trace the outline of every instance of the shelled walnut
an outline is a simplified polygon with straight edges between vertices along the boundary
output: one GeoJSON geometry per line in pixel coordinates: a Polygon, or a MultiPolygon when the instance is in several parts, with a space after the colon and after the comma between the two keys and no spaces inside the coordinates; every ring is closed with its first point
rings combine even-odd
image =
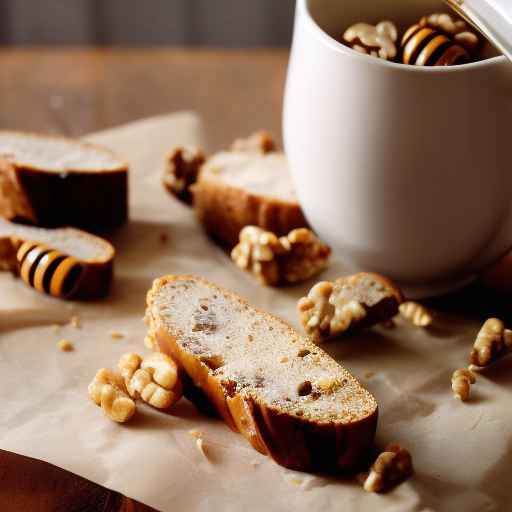
{"type": "Polygon", "coordinates": [[[398,445],[394,444],[387,447],[377,458],[372,466],[368,475],[363,475],[363,487],[365,491],[378,493],[386,491],[408,479],[413,473],[412,457],[409,452],[398,445]]]}
{"type": "Polygon", "coordinates": [[[398,32],[395,24],[389,21],[382,21],[375,26],[365,23],[357,23],[348,28],[343,35],[343,41],[356,51],[386,60],[393,60],[397,55],[397,49],[396,44],[398,37],[398,32]]]}
{"type": "Polygon", "coordinates": [[[454,372],[452,376],[452,389],[455,397],[461,400],[461,401],[465,401],[469,399],[471,385],[476,382],[476,377],[474,373],[468,369],[464,368],[465,369],[459,369],[454,372]]]}
{"type": "Polygon", "coordinates": [[[508,354],[512,349],[512,330],[506,329],[503,322],[496,318],[489,318],[483,325],[480,330],[474,343],[473,348],[470,354],[470,363],[478,367],[485,367],[508,354]]]}
{"type": "Polygon", "coordinates": [[[205,161],[205,157],[203,153],[200,149],[193,147],[180,147],[175,149],[168,155],[166,168],[162,180],[163,184],[168,191],[180,200],[188,204],[192,204],[192,196],[190,188],[197,180],[200,169],[205,161]]]}
{"type": "Polygon", "coordinates": [[[182,385],[178,375],[177,367],[173,360],[164,354],[159,353],[155,353],[143,358],[137,354],[129,353],[122,356],[118,364],[118,368],[123,378],[129,395],[134,399],[141,399],[153,407],[160,409],[166,409],[170,407],[180,399],[182,395],[182,385]]]}
{"type": "Polygon", "coordinates": [[[239,244],[231,251],[231,257],[237,266],[254,274],[260,283],[264,285],[274,286],[286,283],[293,283],[306,280],[322,271],[327,265],[330,254],[330,248],[321,242],[309,229],[303,228],[293,230],[285,237],[278,238],[275,234],[255,226],[246,226],[240,233],[239,244]]]}
{"type": "Polygon", "coordinates": [[[377,274],[369,273],[360,273],[340,278],[333,282],[325,282],[317,283],[310,291],[307,296],[302,298],[298,303],[298,309],[300,320],[307,333],[318,343],[357,327],[368,327],[395,317],[403,297],[397,286],[387,279],[377,274]]]}
{"type": "Polygon", "coordinates": [[[267,154],[276,151],[276,147],[272,137],[266,130],[260,130],[248,137],[236,139],[232,145],[231,150],[237,152],[246,152],[267,154]]]}
{"type": "Polygon", "coordinates": [[[416,302],[412,301],[408,301],[400,304],[399,311],[401,316],[411,322],[414,326],[421,327],[427,327],[431,325],[433,321],[432,315],[428,309],[422,305],[416,302]]]}
{"type": "Polygon", "coordinates": [[[109,418],[116,422],[123,423],[129,420],[135,413],[136,408],[135,403],[127,394],[125,385],[121,376],[110,370],[105,368],[99,370],[90,384],[88,390],[90,398],[99,406],[109,418]]]}

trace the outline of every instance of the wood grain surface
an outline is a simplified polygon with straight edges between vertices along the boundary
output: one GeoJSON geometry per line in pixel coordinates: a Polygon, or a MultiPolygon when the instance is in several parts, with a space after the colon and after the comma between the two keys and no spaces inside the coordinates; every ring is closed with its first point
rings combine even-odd
{"type": "MultiPolygon", "coordinates": [[[[141,118],[179,110],[194,110],[202,116],[208,128],[210,149],[226,147],[233,139],[257,129],[266,128],[272,131],[280,143],[282,97],[288,53],[279,50],[226,52],[194,50],[57,50],[31,49],[27,50],[0,50],[0,129],[30,130],[78,136],[141,118]]],[[[152,509],[70,473],[45,463],[0,450],[0,512],[23,512],[148,511],[152,509]]]]}

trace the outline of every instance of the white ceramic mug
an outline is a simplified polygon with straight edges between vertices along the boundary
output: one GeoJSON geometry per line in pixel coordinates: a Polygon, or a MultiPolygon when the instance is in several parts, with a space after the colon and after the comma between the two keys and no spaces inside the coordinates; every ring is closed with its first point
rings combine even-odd
{"type": "Polygon", "coordinates": [[[425,14],[445,9],[439,0],[297,0],[295,31],[285,97],[284,122],[285,146],[299,199],[309,221],[318,234],[335,249],[335,253],[350,269],[377,271],[394,278],[414,295],[427,295],[446,292],[466,282],[512,247],[512,65],[502,55],[462,66],[435,68],[399,65],[357,53],[336,40],[346,28],[358,21],[376,22],[385,19],[396,20],[403,29],[425,14]]]}

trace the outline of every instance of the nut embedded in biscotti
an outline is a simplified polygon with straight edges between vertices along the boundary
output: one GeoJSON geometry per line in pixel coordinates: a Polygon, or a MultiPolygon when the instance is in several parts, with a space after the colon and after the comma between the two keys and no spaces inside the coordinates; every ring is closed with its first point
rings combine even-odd
{"type": "Polygon", "coordinates": [[[256,132],[247,138],[242,138],[236,139],[232,145],[231,150],[235,152],[244,152],[266,154],[276,151],[276,147],[272,137],[266,130],[261,130],[256,132]]]}
{"type": "Polygon", "coordinates": [[[232,250],[231,257],[237,266],[254,274],[260,283],[264,285],[273,286],[284,283],[294,283],[306,280],[322,271],[327,266],[330,253],[330,248],[321,242],[309,229],[301,228],[293,230],[286,236],[278,238],[275,234],[254,226],[247,226],[241,231],[239,244],[232,250]]]}
{"type": "Polygon", "coordinates": [[[476,377],[474,373],[468,369],[464,368],[455,371],[452,376],[452,389],[455,397],[463,401],[467,401],[469,398],[471,385],[476,382],[476,377]]]}
{"type": "Polygon", "coordinates": [[[418,327],[427,327],[431,325],[433,321],[432,315],[428,309],[422,305],[416,302],[412,301],[408,301],[403,303],[399,307],[399,309],[401,316],[409,321],[414,325],[418,327]]]}
{"type": "Polygon", "coordinates": [[[478,367],[485,367],[508,354],[512,349],[512,330],[506,329],[503,322],[496,318],[489,318],[483,325],[480,330],[474,343],[473,348],[470,354],[470,363],[478,367]]]}
{"type": "Polygon", "coordinates": [[[480,39],[463,20],[458,20],[447,14],[434,14],[422,18],[418,23],[410,27],[405,33],[401,42],[402,63],[423,66],[447,66],[463,64],[473,61],[475,57],[475,53],[480,45],[480,39]]]}
{"type": "Polygon", "coordinates": [[[201,166],[205,163],[205,157],[203,153],[200,149],[193,147],[179,147],[169,154],[167,158],[167,165],[162,180],[163,184],[168,191],[180,200],[188,204],[192,204],[192,195],[190,189],[191,186],[196,183],[201,166]]]}
{"type": "Polygon", "coordinates": [[[368,475],[364,480],[363,487],[365,491],[377,493],[384,492],[403,482],[412,475],[413,471],[412,458],[409,452],[398,445],[389,445],[378,457],[372,466],[368,475]]]}
{"type": "Polygon", "coordinates": [[[118,368],[124,380],[129,395],[134,399],[141,399],[153,407],[160,409],[167,409],[177,402],[182,397],[182,385],[178,375],[177,367],[173,360],[164,354],[159,353],[155,353],[143,358],[137,354],[133,353],[129,353],[122,356],[118,364],[118,368]]]}
{"type": "Polygon", "coordinates": [[[398,311],[398,307],[402,300],[401,292],[391,281],[377,274],[367,273],[360,273],[338,279],[332,283],[328,282],[320,282],[312,288],[306,297],[299,300],[298,307],[300,320],[306,331],[317,343],[358,327],[368,327],[393,318],[398,311]]]}
{"type": "Polygon", "coordinates": [[[128,395],[122,377],[110,370],[105,368],[99,370],[90,384],[88,390],[90,398],[99,406],[110,419],[116,422],[123,423],[129,420],[135,413],[136,408],[135,403],[128,395]]]}
{"type": "Polygon", "coordinates": [[[347,29],[343,35],[343,41],[349,46],[356,51],[386,60],[394,60],[397,54],[397,49],[396,44],[398,37],[398,32],[396,26],[391,21],[382,21],[375,26],[365,23],[357,23],[347,29]]]}

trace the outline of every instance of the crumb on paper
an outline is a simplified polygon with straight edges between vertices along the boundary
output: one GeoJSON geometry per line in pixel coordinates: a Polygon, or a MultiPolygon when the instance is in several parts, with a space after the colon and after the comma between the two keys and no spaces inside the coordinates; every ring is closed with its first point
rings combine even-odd
{"type": "Polygon", "coordinates": [[[365,373],[364,377],[367,379],[370,379],[374,377],[375,376],[375,372],[370,372],[372,371],[365,373]]]}
{"type": "Polygon", "coordinates": [[[298,478],[292,478],[290,481],[293,485],[300,486],[302,485],[303,481],[302,479],[298,478]]]}
{"type": "Polygon", "coordinates": [[[57,342],[57,346],[61,352],[70,352],[74,350],[74,346],[72,342],[66,339],[62,339],[57,342]]]}
{"type": "Polygon", "coordinates": [[[202,432],[198,430],[193,429],[188,432],[190,436],[196,439],[198,439],[202,438],[203,434],[202,432]]]}
{"type": "Polygon", "coordinates": [[[126,337],[125,334],[119,331],[118,331],[112,330],[114,331],[110,331],[110,337],[114,340],[120,340],[125,338],[126,337]]]}
{"type": "Polygon", "coordinates": [[[81,320],[79,316],[77,315],[73,315],[75,316],[72,316],[69,322],[69,325],[74,328],[76,329],[80,329],[82,326],[81,320]]]}

